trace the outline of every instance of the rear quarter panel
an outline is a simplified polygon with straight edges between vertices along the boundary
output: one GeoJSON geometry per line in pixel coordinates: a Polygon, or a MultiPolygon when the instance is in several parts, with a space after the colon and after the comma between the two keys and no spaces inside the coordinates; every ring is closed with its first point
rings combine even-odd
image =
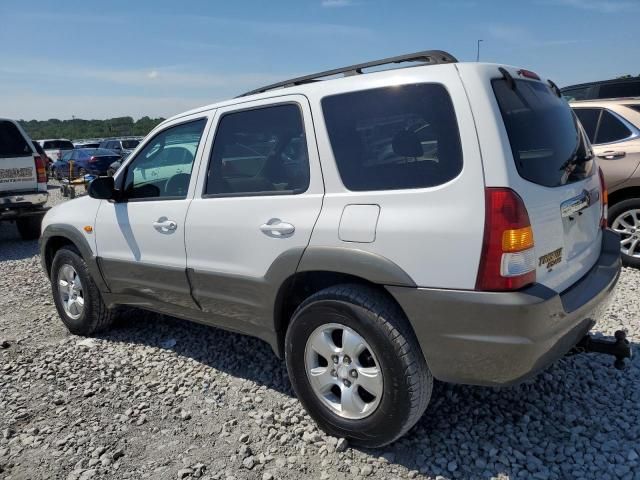
{"type": "Polygon", "coordinates": [[[387,258],[404,270],[418,286],[448,288],[472,289],[475,285],[484,229],[484,187],[482,161],[474,121],[464,88],[454,65],[439,65],[398,70],[396,76],[370,74],[324,83],[310,97],[326,189],[322,211],[313,232],[309,247],[338,247],[364,250],[387,258]],[[418,189],[353,192],[344,187],[337,169],[322,112],[321,100],[324,96],[393,85],[437,82],[445,86],[451,97],[458,123],[463,154],[463,171],[454,179],[437,187],[418,189]],[[375,240],[369,243],[342,241],[339,236],[341,218],[346,205],[379,205],[380,212],[375,232],[375,240]]]}

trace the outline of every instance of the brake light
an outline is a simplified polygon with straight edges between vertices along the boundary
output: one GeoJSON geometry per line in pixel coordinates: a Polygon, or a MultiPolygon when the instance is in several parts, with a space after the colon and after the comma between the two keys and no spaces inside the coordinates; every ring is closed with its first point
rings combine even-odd
{"type": "Polygon", "coordinates": [[[523,69],[522,69],[517,72],[522,77],[536,80],[540,80],[540,78],[536,73],[529,70],[523,69]]]}
{"type": "Polygon", "coordinates": [[[90,163],[94,163],[98,161],[98,160],[99,159],[94,156],[93,156],[87,161],[90,163]]]}
{"type": "Polygon", "coordinates": [[[598,171],[600,183],[601,190],[602,208],[602,214],[600,224],[601,228],[606,229],[608,225],[608,219],[607,221],[608,213],[608,192],[607,190],[603,172],[601,168],[599,167],[598,171]]]}
{"type": "Polygon", "coordinates": [[[485,188],[485,227],[481,259],[476,284],[476,290],[494,291],[517,290],[536,281],[536,270],[533,233],[526,208],[522,200],[513,190],[506,188],[485,188]]]}
{"type": "Polygon", "coordinates": [[[46,168],[46,163],[42,156],[38,155],[34,155],[34,159],[37,177],[37,183],[47,183],[46,168]]]}

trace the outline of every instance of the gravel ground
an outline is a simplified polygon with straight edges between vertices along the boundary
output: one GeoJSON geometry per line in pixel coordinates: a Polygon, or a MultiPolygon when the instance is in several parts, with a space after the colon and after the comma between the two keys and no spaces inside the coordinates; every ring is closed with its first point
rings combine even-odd
{"type": "MultiPolygon", "coordinates": [[[[380,450],[353,449],[343,440],[328,437],[317,429],[293,395],[283,363],[259,340],[161,316],[139,312],[125,312],[112,332],[91,340],[72,335],[63,328],[51,300],[49,283],[40,268],[36,242],[21,242],[13,225],[0,225],[0,479],[174,478],[235,479],[365,478],[549,478],[640,479],[640,362],[637,355],[625,371],[614,370],[611,357],[592,354],[565,358],[522,386],[498,389],[438,384],[438,390],[421,422],[399,442],[380,450]]],[[[597,330],[610,337],[616,329],[625,328],[632,339],[640,339],[640,271],[625,268],[616,296],[597,330]]],[[[50,198],[54,203],[62,199],[54,187],[50,198]]]]}

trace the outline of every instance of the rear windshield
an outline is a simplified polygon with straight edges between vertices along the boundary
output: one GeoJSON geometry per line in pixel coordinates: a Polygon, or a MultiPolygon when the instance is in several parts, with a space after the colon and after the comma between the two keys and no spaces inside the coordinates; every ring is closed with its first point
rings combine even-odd
{"type": "Polygon", "coordinates": [[[549,187],[555,187],[578,181],[590,176],[593,172],[592,154],[582,130],[578,125],[576,118],[566,101],[558,97],[542,82],[522,80],[514,80],[514,88],[510,87],[505,79],[495,79],[492,83],[509,139],[515,163],[521,177],[534,183],[549,187]]]}
{"type": "Polygon", "coordinates": [[[354,191],[402,189],[431,187],[442,184],[456,177],[462,171],[462,153],[457,122],[451,100],[445,88],[439,84],[412,84],[352,92],[325,97],[321,102],[331,144],[338,169],[345,187],[354,191]]]}
{"type": "Polygon", "coordinates": [[[138,140],[122,140],[122,147],[126,149],[133,149],[138,146],[138,144],[141,142],[138,140]]]}
{"type": "Polygon", "coordinates": [[[45,141],[43,147],[46,150],[50,150],[54,149],[61,150],[70,150],[74,149],[74,145],[70,141],[58,140],[54,140],[50,141],[45,141]]]}
{"type": "Polygon", "coordinates": [[[33,154],[31,148],[16,126],[12,122],[0,121],[0,158],[28,156],[33,154]]]}

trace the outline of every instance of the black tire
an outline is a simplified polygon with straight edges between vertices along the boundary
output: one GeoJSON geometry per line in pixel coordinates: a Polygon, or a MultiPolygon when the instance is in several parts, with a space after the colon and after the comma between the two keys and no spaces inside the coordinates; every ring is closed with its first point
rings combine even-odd
{"type": "Polygon", "coordinates": [[[296,394],[311,416],[324,431],[334,436],[347,438],[355,445],[365,447],[379,447],[392,442],[406,433],[421,417],[429,403],[433,386],[433,379],[414,334],[400,308],[382,292],[372,287],[353,284],[345,284],[327,288],[307,298],[296,310],[287,331],[285,341],[285,358],[290,379],[296,394]],[[367,417],[360,419],[349,419],[341,417],[324,404],[314,392],[307,376],[305,365],[305,352],[307,339],[319,326],[331,323],[339,323],[356,331],[370,346],[377,358],[384,382],[383,393],[377,408],[367,417]]]}
{"type": "MultiPolygon", "coordinates": [[[[640,210],[640,198],[632,198],[613,204],[608,211],[608,223],[611,227],[616,219],[625,212],[632,210],[640,210]]],[[[625,266],[640,268],[640,257],[635,257],[622,253],[622,261],[625,266]]],[[[640,237],[640,230],[635,233],[640,237]]]]}
{"type": "Polygon", "coordinates": [[[50,274],[54,303],[61,319],[70,332],[77,335],[88,336],[108,329],[113,324],[113,313],[105,304],[99,291],[90,274],[86,263],[75,248],[70,246],[66,246],[59,249],[56,253],[53,260],[50,274]],[[58,273],[63,266],[68,264],[73,267],[81,281],[84,300],[84,308],[79,318],[74,319],[65,312],[59,292],[58,273]]]}
{"type": "Polygon", "coordinates": [[[76,194],[75,187],[69,187],[68,192],[68,196],[70,199],[74,199],[76,196],[76,194]]]}
{"type": "Polygon", "coordinates": [[[32,216],[16,219],[16,225],[21,238],[24,240],[34,240],[39,238],[41,229],[42,218],[42,215],[32,216]]]}

